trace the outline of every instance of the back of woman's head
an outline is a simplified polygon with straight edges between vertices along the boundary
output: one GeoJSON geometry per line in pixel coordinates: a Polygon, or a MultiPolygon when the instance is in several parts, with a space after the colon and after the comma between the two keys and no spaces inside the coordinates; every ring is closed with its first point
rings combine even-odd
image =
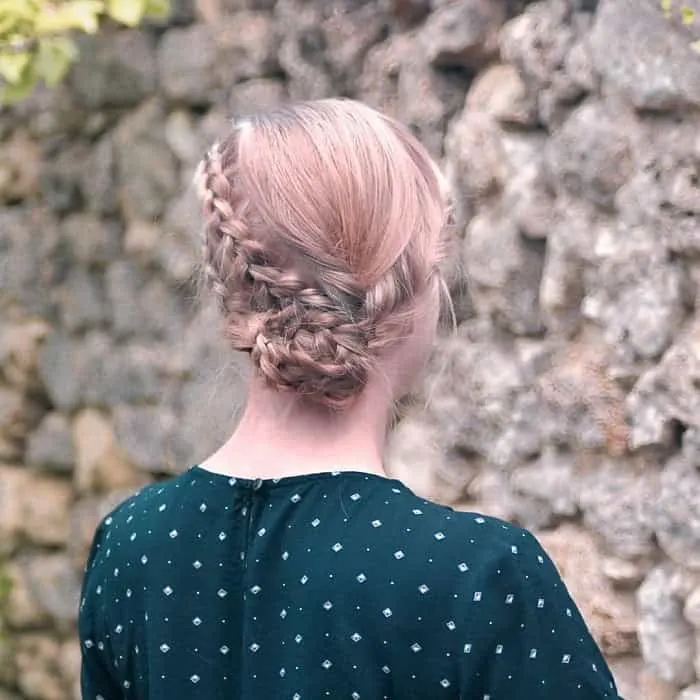
{"type": "Polygon", "coordinates": [[[397,343],[411,335],[418,312],[439,295],[439,265],[446,219],[446,192],[437,167],[417,140],[401,124],[355,101],[334,99],[297,104],[262,113],[236,125],[226,140],[213,146],[198,168],[196,182],[206,218],[202,249],[206,278],[225,316],[228,337],[235,349],[249,351],[255,365],[273,387],[290,390],[319,404],[342,409],[363,391],[373,371],[397,343]]]}

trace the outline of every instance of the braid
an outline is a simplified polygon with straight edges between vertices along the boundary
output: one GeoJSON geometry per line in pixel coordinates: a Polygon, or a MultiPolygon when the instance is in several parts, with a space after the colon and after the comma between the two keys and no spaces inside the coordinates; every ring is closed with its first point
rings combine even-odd
{"type": "Polygon", "coordinates": [[[389,346],[409,336],[425,300],[435,291],[433,270],[441,255],[445,205],[444,182],[431,158],[404,126],[353,101],[328,100],[282,108],[252,118],[211,149],[199,165],[195,179],[205,218],[202,240],[203,272],[224,316],[228,337],[233,348],[249,352],[254,365],[274,388],[287,389],[329,407],[342,408],[360,394],[389,346]]]}
{"type": "Polygon", "coordinates": [[[236,156],[237,144],[233,137],[223,150],[216,144],[200,163],[195,179],[206,221],[202,237],[202,254],[206,279],[226,320],[228,337],[235,349],[249,352],[254,363],[273,386],[280,389],[288,389],[332,407],[341,408],[360,392],[367,382],[372,364],[376,323],[380,318],[375,304],[371,318],[367,313],[368,307],[364,302],[362,290],[356,288],[349,271],[334,270],[334,280],[343,275],[344,288],[353,290],[354,294],[343,294],[301,274],[298,266],[274,264],[282,258],[279,250],[273,250],[264,236],[251,237],[246,221],[246,203],[237,188],[236,156]]]}

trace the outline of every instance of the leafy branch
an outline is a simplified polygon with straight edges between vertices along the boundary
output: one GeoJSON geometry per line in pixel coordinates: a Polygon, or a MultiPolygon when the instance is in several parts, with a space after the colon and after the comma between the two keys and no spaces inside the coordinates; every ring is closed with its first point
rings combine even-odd
{"type": "Polygon", "coordinates": [[[0,102],[6,104],[19,102],[29,96],[40,81],[52,87],[64,78],[79,54],[73,37],[74,33],[97,34],[103,19],[108,18],[120,24],[130,27],[138,26],[145,18],[162,18],[167,16],[170,10],[170,0],[0,0],[0,78],[2,85],[0,92],[0,102]]]}

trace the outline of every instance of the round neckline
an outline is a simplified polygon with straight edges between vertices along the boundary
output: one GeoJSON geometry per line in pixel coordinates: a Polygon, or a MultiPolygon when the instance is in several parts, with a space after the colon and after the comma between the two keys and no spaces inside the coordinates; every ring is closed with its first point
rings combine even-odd
{"type": "Polygon", "coordinates": [[[271,478],[273,477],[262,478],[240,477],[233,474],[226,474],[207,469],[198,464],[190,466],[188,471],[205,477],[223,480],[227,485],[232,486],[237,484],[258,489],[265,487],[266,489],[292,486],[319,481],[323,481],[345,477],[359,478],[368,481],[373,479],[397,485],[404,486],[402,482],[394,478],[373,473],[354,470],[340,470],[308,473],[271,478]]]}

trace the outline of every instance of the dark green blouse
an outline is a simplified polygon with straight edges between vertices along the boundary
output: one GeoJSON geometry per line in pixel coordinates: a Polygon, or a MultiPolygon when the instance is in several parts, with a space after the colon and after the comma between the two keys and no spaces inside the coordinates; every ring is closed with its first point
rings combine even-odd
{"type": "Polygon", "coordinates": [[[398,481],[360,473],[329,473],[270,480],[232,479],[194,466],[178,478],[147,487],[118,507],[99,527],[87,565],[79,623],[83,659],[82,689],[85,700],[315,700],[327,697],[350,700],[587,700],[618,699],[612,676],[555,567],[532,534],[497,519],[456,511],[421,500],[398,481]]]}

